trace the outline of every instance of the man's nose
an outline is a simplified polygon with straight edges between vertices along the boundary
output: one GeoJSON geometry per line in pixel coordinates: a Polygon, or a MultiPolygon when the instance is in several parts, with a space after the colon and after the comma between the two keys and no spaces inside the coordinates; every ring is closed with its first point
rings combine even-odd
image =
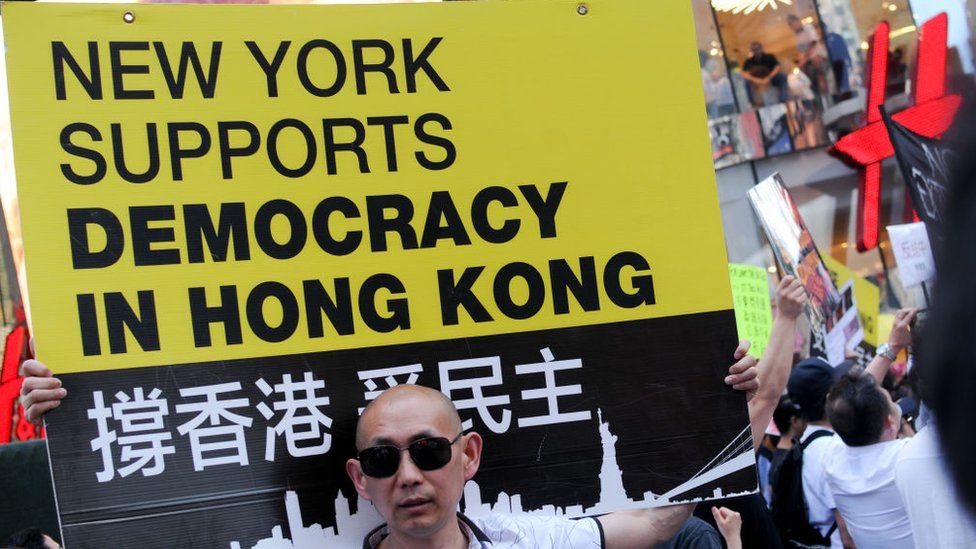
{"type": "Polygon", "coordinates": [[[398,481],[401,486],[411,486],[419,484],[423,482],[424,478],[422,470],[414,463],[408,452],[402,452],[400,466],[398,470],[398,481]]]}

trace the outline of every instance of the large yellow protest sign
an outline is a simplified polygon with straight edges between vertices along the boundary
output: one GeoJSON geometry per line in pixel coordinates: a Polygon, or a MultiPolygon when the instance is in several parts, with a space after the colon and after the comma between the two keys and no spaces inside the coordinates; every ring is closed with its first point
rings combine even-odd
{"type": "Polygon", "coordinates": [[[862,328],[863,326],[865,339],[871,346],[877,346],[879,342],[879,323],[880,289],[874,284],[863,278],[856,275],[846,266],[840,262],[828,256],[823,256],[824,263],[830,273],[835,285],[839,288],[846,284],[847,280],[853,280],[853,291],[862,328]]]}
{"type": "Polygon", "coordinates": [[[69,395],[46,419],[64,543],[71,547],[257,547],[294,541],[293,547],[353,547],[379,522],[344,473],[360,412],[387,387],[415,383],[437,388],[455,403],[465,428],[481,433],[486,449],[477,476],[464,489],[465,513],[538,511],[574,516],[745,493],[755,489],[754,456],[744,395],[723,384],[738,340],[707,132],[691,7],[686,1],[490,1],[360,6],[5,4],[3,10],[15,158],[32,315],[39,356],[60,376],[69,395]]]}
{"type": "Polygon", "coordinates": [[[44,359],[59,373],[364,347],[729,310],[731,304],[698,75],[690,7],[680,2],[656,3],[629,1],[590,3],[556,1],[384,7],[386,18],[367,5],[335,7],[328,18],[304,18],[296,7],[39,5],[6,4],[4,10],[14,147],[35,335],[44,359]],[[464,17],[477,9],[477,25],[464,17]]]}

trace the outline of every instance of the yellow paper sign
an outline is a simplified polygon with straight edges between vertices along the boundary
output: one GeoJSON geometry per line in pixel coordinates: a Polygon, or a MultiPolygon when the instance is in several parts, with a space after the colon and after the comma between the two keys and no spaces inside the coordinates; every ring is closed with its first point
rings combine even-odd
{"type": "Polygon", "coordinates": [[[880,290],[876,285],[863,278],[857,276],[846,266],[831,257],[825,255],[822,256],[825,265],[829,271],[835,285],[839,288],[845,284],[847,280],[853,280],[854,297],[857,305],[859,318],[864,331],[865,341],[876,348],[879,342],[879,326],[880,290]]]}
{"type": "Polygon", "coordinates": [[[594,3],[581,15],[577,1],[481,2],[479,25],[469,25],[468,4],[387,6],[381,18],[372,6],[335,6],[330,17],[305,17],[297,6],[3,5],[14,146],[34,328],[44,360],[59,373],[276,355],[487,335],[727,310],[732,306],[688,3],[627,0],[594,3]]]}

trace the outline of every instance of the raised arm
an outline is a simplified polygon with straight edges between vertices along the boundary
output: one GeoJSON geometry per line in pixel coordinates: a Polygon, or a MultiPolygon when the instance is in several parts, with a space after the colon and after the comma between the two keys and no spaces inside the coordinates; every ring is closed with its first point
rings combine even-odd
{"type": "Polygon", "coordinates": [[[644,549],[665,543],[674,537],[691,515],[695,508],[695,504],[682,504],[671,506],[618,512],[598,517],[603,529],[606,549],[644,549]]]}
{"type": "Polygon", "coordinates": [[[753,437],[756,448],[761,443],[766,427],[771,419],[780,397],[786,386],[792,365],[794,342],[797,320],[802,311],[807,298],[805,290],[801,283],[792,276],[785,276],[779,283],[776,292],[777,315],[772,326],[768,344],[757,366],[760,388],[756,396],[749,403],[749,412],[753,430],[753,437]]]}
{"type": "Polygon", "coordinates": [[[893,358],[902,350],[911,346],[912,338],[910,327],[918,310],[913,308],[899,310],[896,314],[892,330],[887,342],[888,348],[887,356],[879,352],[865,370],[872,376],[880,386],[889,368],[893,362],[893,358]]]}

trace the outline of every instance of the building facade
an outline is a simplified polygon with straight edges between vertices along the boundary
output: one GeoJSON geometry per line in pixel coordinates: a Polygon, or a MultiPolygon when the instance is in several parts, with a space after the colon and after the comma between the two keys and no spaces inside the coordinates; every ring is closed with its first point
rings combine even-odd
{"type": "Polygon", "coordinates": [[[905,290],[899,281],[885,226],[911,220],[904,182],[892,158],[882,164],[879,246],[862,252],[857,247],[858,172],[828,153],[833,142],[864,124],[865,87],[870,78],[867,56],[870,41],[880,22],[887,22],[890,30],[885,89],[886,108],[893,112],[912,106],[914,87],[918,81],[916,57],[919,29],[924,22],[944,11],[948,15],[947,92],[968,95],[973,89],[974,60],[971,33],[976,0],[694,0],[702,78],[730,262],[764,266],[775,272],[772,253],[744,195],[749,188],[775,172],[781,173],[822,254],[831,256],[881,287],[883,311],[922,304],[916,290],[905,290]]]}

